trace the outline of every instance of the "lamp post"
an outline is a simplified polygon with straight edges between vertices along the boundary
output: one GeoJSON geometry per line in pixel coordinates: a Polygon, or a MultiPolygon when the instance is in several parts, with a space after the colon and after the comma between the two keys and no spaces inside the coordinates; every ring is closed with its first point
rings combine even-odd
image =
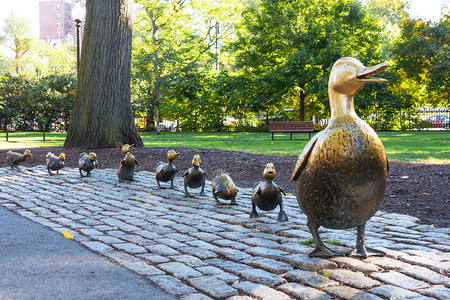
{"type": "Polygon", "coordinates": [[[77,39],[77,77],[79,73],[80,53],[80,47],[81,49],[80,42],[80,29],[81,23],[84,18],[85,13],[84,9],[79,1],[77,1],[74,6],[72,10],[72,17],[75,23],[76,23],[77,39]]]}

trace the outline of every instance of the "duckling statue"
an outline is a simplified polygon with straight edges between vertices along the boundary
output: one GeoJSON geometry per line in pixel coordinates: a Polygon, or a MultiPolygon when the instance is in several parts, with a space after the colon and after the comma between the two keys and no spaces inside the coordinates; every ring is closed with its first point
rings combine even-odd
{"type": "Polygon", "coordinates": [[[366,247],[364,234],[366,222],[370,219],[379,208],[385,191],[387,175],[389,167],[386,152],[379,138],[373,129],[356,115],[354,108],[354,95],[361,90],[366,82],[384,82],[388,80],[370,77],[383,71],[389,67],[389,63],[383,63],[370,67],[365,67],[358,59],[347,57],[336,61],[331,71],[328,86],[328,90],[331,112],[331,118],[327,128],[315,135],[305,147],[299,157],[291,177],[296,183],[297,200],[303,212],[307,217],[307,225],[314,239],[315,249],[308,256],[313,257],[330,257],[343,254],[326,247],[321,240],[318,231],[319,226],[335,229],[346,229],[357,227],[356,249],[349,255],[364,258],[371,255],[383,256],[384,252],[366,247]]]}
{"type": "Polygon", "coordinates": [[[274,210],[279,204],[280,208],[277,220],[280,222],[288,221],[288,218],[286,214],[283,209],[282,201],[282,197],[281,193],[286,194],[283,189],[273,182],[273,179],[276,175],[276,171],[272,163],[268,163],[265,168],[263,174],[264,179],[265,177],[265,182],[260,182],[253,188],[252,199],[252,211],[249,218],[256,218],[260,217],[256,210],[256,206],[262,210],[267,211],[274,210]]]}
{"type": "Polygon", "coordinates": [[[53,154],[54,153],[48,152],[46,156],[46,160],[47,170],[50,176],[54,175],[56,175],[49,170],[57,171],[56,172],[56,174],[59,174],[59,170],[63,168],[64,166],[64,162],[66,158],[64,153],[62,153],[58,156],[56,156],[53,154]]]}
{"type": "Polygon", "coordinates": [[[88,154],[84,152],[80,154],[79,159],[79,168],[80,176],[83,177],[91,177],[91,173],[90,173],[93,169],[97,167],[98,162],[97,161],[97,156],[96,154],[92,152],[88,154]],[[86,175],[83,175],[82,171],[86,171],[86,175]]]}
{"type": "Polygon", "coordinates": [[[24,154],[16,153],[18,152],[12,152],[10,149],[6,154],[6,160],[10,165],[11,169],[15,169],[20,170],[19,166],[17,165],[25,161],[27,157],[32,156],[31,152],[28,149],[24,151],[24,154]]]}
{"type": "Polygon", "coordinates": [[[238,192],[236,186],[231,178],[225,170],[219,169],[215,171],[212,182],[212,193],[215,200],[218,205],[230,204],[231,205],[237,205],[235,198],[238,192]],[[230,200],[231,198],[231,203],[226,203],[220,202],[218,198],[226,200],[230,200]]]}
{"type": "Polygon", "coordinates": [[[175,187],[173,183],[175,176],[178,172],[176,168],[173,164],[173,162],[179,155],[179,153],[178,153],[173,150],[169,150],[167,153],[168,162],[167,163],[159,162],[156,168],[156,179],[158,187],[159,188],[161,188],[160,184],[160,180],[162,182],[166,182],[170,181],[171,182],[170,187],[172,189],[176,188],[175,187]]]}
{"type": "Polygon", "coordinates": [[[204,190],[206,177],[206,173],[200,168],[201,162],[200,156],[197,153],[193,158],[192,163],[192,167],[189,169],[183,174],[184,180],[185,197],[192,197],[192,195],[188,192],[187,187],[194,188],[201,188],[200,196],[205,196],[204,190]]]}
{"type": "Polygon", "coordinates": [[[125,155],[124,159],[121,160],[117,173],[117,175],[119,179],[119,181],[134,181],[133,177],[134,175],[135,169],[135,165],[139,165],[138,161],[135,158],[131,153],[131,148],[134,147],[134,144],[131,145],[125,144],[122,147],[122,151],[125,155]]]}

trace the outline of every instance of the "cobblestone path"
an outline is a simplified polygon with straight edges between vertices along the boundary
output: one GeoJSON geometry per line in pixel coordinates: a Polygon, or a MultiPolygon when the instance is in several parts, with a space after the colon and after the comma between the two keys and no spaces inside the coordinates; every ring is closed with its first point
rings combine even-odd
{"type": "MultiPolygon", "coordinates": [[[[282,223],[276,221],[278,209],[270,212],[258,211],[262,217],[258,219],[249,219],[251,207],[251,189],[240,188],[236,207],[217,206],[211,194],[211,182],[207,181],[206,196],[184,200],[183,179],[176,177],[177,190],[157,189],[154,172],[138,172],[133,183],[119,183],[114,169],[93,170],[91,178],[79,178],[78,169],[65,168],[57,175],[50,177],[43,166],[16,171],[6,168],[0,169],[0,204],[18,214],[59,232],[66,230],[75,235],[75,241],[139,274],[168,292],[183,299],[355,299],[450,299],[450,229],[418,224],[419,220],[410,216],[378,212],[366,225],[367,245],[387,251],[388,257],[373,257],[362,260],[345,257],[328,259],[308,258],[307,253],[313,249],[307,244],[311,237],[306,225],[306,218],[300,211],[294,195],[284,197],[284,207],[290,221],[282,223]]],[[[321,228],[323,240],[328,242],[333,249],[350,252],[355,245],[356,230],[332,230],[321,228]]],[[[199,190],[189,190],[197,195],[199,190]]]]}

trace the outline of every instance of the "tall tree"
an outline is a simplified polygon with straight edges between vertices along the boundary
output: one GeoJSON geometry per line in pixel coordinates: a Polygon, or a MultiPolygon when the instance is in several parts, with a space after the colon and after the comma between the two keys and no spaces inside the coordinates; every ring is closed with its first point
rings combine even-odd
{"type": "Polygon", "coordinates": [[[100,148],[115,147],[125,143],[143,146],[143,142],[139,135],[134,122],[131,105],[130,87],[131,69],[132,29],[132,0],[110,0],[106,1],[87,1],[86,13],[86,22],[81,53],[80,72],[78,76],[78,85],[72,117],[64,148],[100,148]]]}
{"type": "Polygon", "coordinates": [[[30,49],[33,41],[31,29],[29,21],[28,21],[16,13],[14,11],[5,21],[4,32],[4,36],[0,38],[5,41],[5,45],[13,51],[14,55],[11,64],[13,70],[16,74],[20,74],[23,68],[22,59],[24,56],[30,49]]]}

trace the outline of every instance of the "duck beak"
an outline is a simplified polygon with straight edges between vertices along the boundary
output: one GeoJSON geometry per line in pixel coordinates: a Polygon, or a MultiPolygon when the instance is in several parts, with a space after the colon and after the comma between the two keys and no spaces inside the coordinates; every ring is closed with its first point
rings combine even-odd
{"type": "Polygon", "coordinates": [[[376,74],[380,73],[387,69],[390,65],[389,63],[381,63],[371,67],[367,67],[363,68],[360,72],[359,71],[356,77],[358,81],[367,82],[387,82],[387,80],[382,78],[370,77],[376,74]]]}

